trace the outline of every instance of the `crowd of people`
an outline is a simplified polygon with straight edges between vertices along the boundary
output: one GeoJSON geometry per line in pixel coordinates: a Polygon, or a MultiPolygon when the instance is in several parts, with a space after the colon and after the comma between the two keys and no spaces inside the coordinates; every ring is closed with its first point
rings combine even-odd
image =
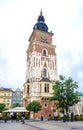
{"type": "MultiPolygon", "coordinates": [[[[63,120],[63,122],[69,121],[73,121],[77,119],[75,117],[77,116],[73,114],[75,113],[73,112],[69,113],[67,112],[66,114],[66,112],[63,114],[60,113],[59,115],[58,110],[55,110],[54,113],[54,118],[52,118],[51,114],[49,114],[48,119],[49,120],[51,120],[51,118],[55,120],[55,121],[62,120],[63,120]]],[[[41,120],[42,122],[44,118],[42,114],[41,116],[41,120]]]]}
{"type": "Polygon", "coordinates": [[[74,121],[74,113],[72,111],[69,115],[68,111],[67,113],[64,113],[63,120],[64,122],[69,121],[74,121]]]}
{"type": "MultiPolygon", "coordinates": [[[[19,119],[18,113],[10,113],[10,118],[13,123],[13,120],[16,120],[16,122],[20,120],[19,119]]],[[[25,116],[25,113],[21,113],[21,120],[24,125],[25,116]]]]}

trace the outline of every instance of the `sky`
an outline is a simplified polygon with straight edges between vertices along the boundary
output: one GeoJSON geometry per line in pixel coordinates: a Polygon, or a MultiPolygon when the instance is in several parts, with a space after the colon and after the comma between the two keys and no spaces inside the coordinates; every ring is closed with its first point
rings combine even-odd
{"type": "Polygon", "coordinates": [[[78,82],[78,91],[83,92],[83,0],[33,0],[27,1],[29,0],[0,0],[0,87],[12,88],[14,90],[17,88],[22,88],[25,81],[26,61],[26,51],[28,47],[29,43],[29,41],[28,40],[33,30],[33,26],[37,23],[36,22],[42,8],[44,19],[45,17],[45,22],[49,28],[49,33],[51,30],[54,34],[53,39],[53,44],[56,45],[57,60],[58,74],[59,75],[63,75],[67,78],[72,77],[74,81],[78,82]]]}

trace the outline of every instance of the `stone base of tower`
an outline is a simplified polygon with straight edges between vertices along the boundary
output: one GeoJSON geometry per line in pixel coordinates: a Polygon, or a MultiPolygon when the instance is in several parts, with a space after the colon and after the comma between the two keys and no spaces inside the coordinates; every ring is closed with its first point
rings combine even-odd
{"type": "MultiPolygon", "coordinates": [[[[33,112],[30,112],[30,119],[35,119],[33,118],[37,119],[41,119],[41,115],[43,118],[43,119],[47,119],[50,117],[48,116],[54,117],[54,112],[56,109],[55,103],[57,102],[53,101],[50,101],[46,99],[42,99],[44,100],[38,101],[41,105],[42,106],[41,111],[38,111],[38,112],[34,114],[33,112]]],[[[24,103],[26,104],[25,108],[28,104],[28,103],[24,103]]]]}
{"type": "Polygon", "coordinates": [[[50,117],[48,116],[54,117],[54,110],[56,110],[55,103],[54,101],[45,100],[41,100],[40,103],[42,106],[41,112],[40,110],[36,115],[36,118],[41,118],[42,115],[44,119],[48,119],[50,117]]]}

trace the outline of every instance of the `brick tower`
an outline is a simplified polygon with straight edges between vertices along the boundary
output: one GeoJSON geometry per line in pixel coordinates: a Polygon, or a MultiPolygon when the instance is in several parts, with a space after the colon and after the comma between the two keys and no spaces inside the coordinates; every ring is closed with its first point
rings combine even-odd
{"type": "Polygon", "coordinates": [[[57,63],[56,54],[55,50],[56,46],[52,44],[52,38],[53,34],[52,32],[48,32],[48,27],[45,22],[44,15],[43,17],[42,12],[41,10],[39,17],[38,15],[37,23],[34,25],[32,34],[31,35],[29,39],[29,44],[28,48],[26,52],[27,53],[26,66],[26,80],[24,84],[24,96],[23,96],[25,103],[25,107],[29,103],[35,100],[36,101],[40,102],[40,103],[42,106],[42,110],[35,115],[37,116],[35,117],[40,118],[40,115],[43,115],[45,119],[46,118],[47,118],[49,114],[53,114],[53,110],[55,106],[54,103],[55,102],[48,101],[49,97],[51,97],[53,92],[53,88],[52,87],[55,82],[57,79],[57,63]]]}

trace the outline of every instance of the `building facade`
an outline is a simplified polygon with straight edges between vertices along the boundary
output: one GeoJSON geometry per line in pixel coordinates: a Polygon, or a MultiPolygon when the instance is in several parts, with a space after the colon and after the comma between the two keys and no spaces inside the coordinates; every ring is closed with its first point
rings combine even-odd
{"type": "Polygon", "coordinates": [[[0,90],[0,103],[4,103],[5,104],[7,109],[10,109],[11,108],[12,100],[12,89],[11,88],[7,88],[1,87],[0,90]]]}
{"type": "Polygon", "coordinates": [[[83,115],[83,93],[79,93],[79,95],[80,101],[75,105],[70,108],[71,112],[73,111],[75,115],[83,115]]]}
{"type": "Polygon", "coordinates": [[[23,91],[19,88],[17,88],[14,92],[13,90],[12,99],[12,108],[13,106],[13,105],[17,103],[22,107],[23,105],[23,91]]]}
{"type": "Polygon", "coordinates": [[[43,115],[46,119],[49,114],[53,114],[53,110],[55,107],[55,103],[50,101],[49,102],[49,97],[51,97],[53,92],[53,88],[52,87],[57,79],[57,61],[56,50],[56,46],[52,44],[52,38],[53,34],[52,32],[48,32],[48,27],[45,22],[44,15],[43,17],[42,12],[41,10],[39,17],[38,15],[37,23],[34,25],[32,34],[31,35],[29,39],[29,44],[28,48],[26,52],[27,53],[26,66],[26,80],[24,84],[24,93],[23,97],[25,102],[25,106],[29,104],[30,102],[35,101],[39,101],[42,106],[42,107],[41,111],[37,113],[38,119],[40,115],[43,115]]]}

